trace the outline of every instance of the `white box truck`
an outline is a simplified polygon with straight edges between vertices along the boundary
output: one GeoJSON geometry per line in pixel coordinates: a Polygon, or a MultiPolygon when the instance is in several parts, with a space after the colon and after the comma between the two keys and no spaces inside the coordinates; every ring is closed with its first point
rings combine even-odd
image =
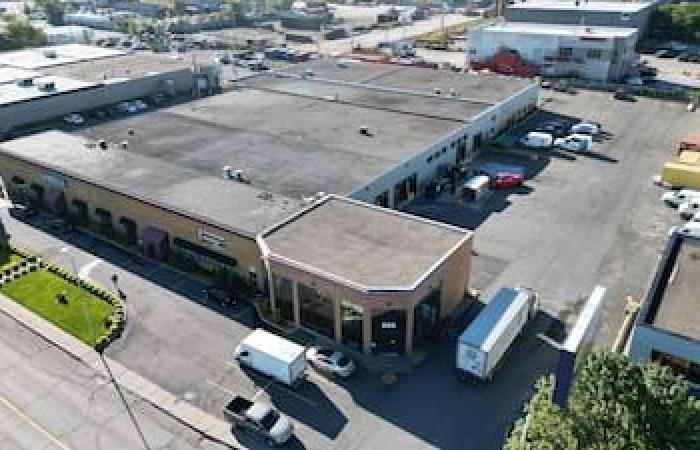
{"type": "Polygon", "coordinates": [[[261,329],[256,329],[237,346],[234,352],[235,359],[242,365],[259,372],[287,385],[292,386],[304,379],[306,370],[306,363],[305,348],[291,341],[261,329]]]}
{"type": "Polygon", "coordinates": [[[538,295],[533,289],[521,287],[519,288],[501,288],[492,299],[459,337],[457,344],[456,364],[458,371],[463,379],[472,378],[483,380],[490,380],[497,365],[512,343],[522,330],[529,319],[535,316],[538,306],[538,295]]]}

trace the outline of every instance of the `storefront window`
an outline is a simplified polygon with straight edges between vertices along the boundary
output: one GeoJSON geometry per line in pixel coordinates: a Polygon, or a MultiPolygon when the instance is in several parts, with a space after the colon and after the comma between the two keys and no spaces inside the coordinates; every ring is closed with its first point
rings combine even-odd
{"type": "Polygon", "coordinates": [[[287,278],[277,275],[273,275],[274,279],[275,297],[276,305],[280,313],[281,318],[290,321],[294,321],[293,304],[293,282],[287,278]]]}
{"type": "Polygon", "coordinates": [[[334,311],[332,299],[322,296],[316,288],[309,287],[299,283],[298,287],[300,307],[300,316],[301,324],[306,327],[331,339],[334,339],[334,311]]]}
{"type": "Polygon", "coordinates": [[[440,311],[440,303],[441,291],[435,288],[429,295],[424,298],[422,302],[415,306],[414,311],[414,328],[413,333],[414,339],[414,343],[419,344],[427,342],[434,334],[439,323],[440,311]]]}
{"type": "Polygon", "coordinates": [[[362,306],[345,301],[341,301],[341,308],[342,332],[342,340],[344,344],[354,349],[359,350],[362,348],[363,336],[363,325],[364,311],[362,306]]]}

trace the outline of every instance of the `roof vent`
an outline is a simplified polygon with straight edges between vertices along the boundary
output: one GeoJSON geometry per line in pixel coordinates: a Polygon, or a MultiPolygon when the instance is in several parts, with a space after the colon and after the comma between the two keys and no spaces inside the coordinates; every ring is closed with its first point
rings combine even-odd
{"type": "Polygon", "coordinates": [[[126,140],[125,140],[121,142],[121,148],[125,150],[128,148],[129,144],[130,143],[126,140]]]}
{"type": "Polygon", "coordinates": [[[594,32],[593,31],[592,27],[585,27],[585,32],[590,33],[594,32]]]}
{"type": "Polygon", "coordinates": [[[434,92],[436,95],[440,95],[441,94],[441,90],[440,88],[436,88],[435,87],[434,92]]]}
{"type": "Polygon", "coordinates": [[[106,141],[102,139],[99,139],[97,143],[98,147],[102,150],[106,150],[108,149],[108,145],[106,141]]]}
{"type": "Polygon", "coordinates": [[[135,134],[135,130],[132,128],[128,128],[127,133],[128,135],[133,136],[135,134]]]}
{"type": "Polygon", "coordinates": [[[451,97],[456,97],[457,95],[456,91],[454,91],[456,90],[451,88],[449,91],[450,98],[451,97]]]}
{"type": "Polygon", "coordinates": [[[360,126],[358,130],[359,132],[359,134],[366,136],[372,136],[372,135],[368,127],[369,126],[364,125],[362,126],[360,126]]]}
{"type": "Polygon", "coordinates": [[[43,53],[45,58],[53,59],[57,58],[57,54],[55,50],[53,49],[45,49],[43,53]]]}
{"type": "Polygon", "coordinates": [[[33,86],[34,82],[33,78],[21,78],[16,81],[17,86],[24,87],[29,87],[33,86]]]}
{"type": "Polygon", "coordinates": [[[263,200],[270,200],[273,198],[273,194],[271,192],[267,191],[263,191],[258,194],[257,197],[263,200]]]}

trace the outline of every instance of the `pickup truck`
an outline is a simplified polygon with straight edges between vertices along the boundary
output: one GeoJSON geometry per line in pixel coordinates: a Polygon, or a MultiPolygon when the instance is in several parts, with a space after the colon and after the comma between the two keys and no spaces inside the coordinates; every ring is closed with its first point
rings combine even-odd
{"type": "Polygon", "coordinates": [[[293,425],[290,419],[285,416],[275,409],[272,405],[262,402],[254,402],[240,396],[235,396],[227,405],[224,410],[225,417],[232,422],[234,427],[238,427],[259,434],[269,446],[275,446],[282,445],[290,439],[293,433],[293,425]]]}

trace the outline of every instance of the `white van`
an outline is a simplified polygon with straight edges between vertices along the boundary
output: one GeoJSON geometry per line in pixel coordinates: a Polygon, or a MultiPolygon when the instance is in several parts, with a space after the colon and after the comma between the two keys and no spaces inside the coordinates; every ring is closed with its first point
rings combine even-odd
{"type": "Polygon", "coordinates": [[[547,148],[553,146],[553,137],[550,133],[542,132],[528,132],[524,137],[520,139],[520,143],[525,146],[533,148],[547,148]]]}
{"type": "Polygon", "coordinates": [[[590,150],[592,146],[593,141],[591,135],[579,134],[572,134],[566,137],[555,139],[555,146],[567,150],[577,152],[585,152],[590,150]]]}
{"type": "Polygon", "coordinates": [[[671,191],[665,192],[662,196],[661,200],[668,205],[675,208],[684,203],[696,199],[700,199],[700,192],[698,191],[687,189],[683,189],[678,191],[671,191]]]}
{"type": "Polygon", "coordinates": [[[306,359],[305,348],[293,342],[261,329],[256,329],[245,338],[236,348],[234,352],[234,357],[240,364],[255,370],[289,386],[295,385],[305,378],[306,366],[306,359]]]}

